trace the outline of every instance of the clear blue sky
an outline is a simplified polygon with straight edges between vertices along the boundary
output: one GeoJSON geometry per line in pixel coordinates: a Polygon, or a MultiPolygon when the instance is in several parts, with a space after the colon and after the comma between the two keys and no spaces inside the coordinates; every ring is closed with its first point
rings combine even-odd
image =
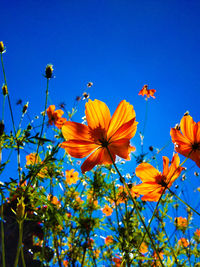
{"type": "MultiPolygon", "coordinates": [[[[83,91],[88,81],[92,81],[94,85],[89,92],[92,100],[96,98],[105,102],[109,107],[112,113],[123,98],[135,106],[139,130],[142,130],[145,113],[145,100],[137,94],[144,84],[149,84],[149,88],[157,89],[155,100],[151,99],[149,105],[148,123],[146,127],[145,144],[147,149],[149,144],[161,148],[170,138],[170,128],[180,121],[184,112],[188,109],[195,121],[199,121],[200,85],[199,73],[200,69],[200,54],[199,50],[200,36],[200,1],[177,0],[166,1],[154,0],[88,0],[83,1],[67,0],[54,1],[50,0],[33,1],[27,0],[9,1],[2,1],[0,6],[1,16],[0,38],[6,46],[7,51],[4,57],[8,86],[15,113],[17,118],[19,108],[15,104],[20,97],[24,102],[29,101],[30,107],[30,115],[36,115],[43,109],[46,84],[43,75],[46,64],[50,63],[54,65],[56,79],[50,81],[50,99],[49,104],[57,105],[64,100],[67,109],[71,109],[75,97],[83,91]]],[[[83,116],[84,107],[82,103],[78,119],[83,116]]],[[[172,144],[168,150],[170,159],[173,151],[172,144]]],[[[4,82],[2,76],[0,76],[0,83],[4,82]]],[[[189,166],[193,166],[192,160],[189,166]]],[[[10,125],[6,125],[7,130],[10,125]]]]}

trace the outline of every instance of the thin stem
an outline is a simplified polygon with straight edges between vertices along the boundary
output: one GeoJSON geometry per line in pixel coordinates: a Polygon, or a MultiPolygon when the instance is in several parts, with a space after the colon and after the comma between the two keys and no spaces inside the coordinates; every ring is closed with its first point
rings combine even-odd
{"type": "MultiPolygon", "coordinates": [[[[21,246],[21,253],[22,263],[23,267],[26,267],[25,258],[24,260],[24,255],[23,246],[21,246]]],[[[23,221],[21,227],[22,227],[21,231],[23,235],[23,221]]]]}
{"type": "Polygon", "coordinates": [[[200,213],[198,212],[183,200],[177,195],[169,188],[167,188],[170,192],[172,195],[173,195],[184,204],[198,215],[200,216],[200,213]]]}
{"type": "Polygon", "coordinates": [[[21,250],[21,246],[23,250],[22,244],[23,230],[23,221],[20,221],[19,224],[19,238],[18,243],[16,256],[15,260],[14,267],[17,267],[19,259],[20,252],[21,250]]]}
{"type": "MultiPolygon", "coordinates": [[[[150,220],[147,229],[148,227],[148,231],[149,230],[151,223],[157,211],[158,206],[164,193],[165,193],[166,189],[170,189],[168,187],[168,185],[170,182],[172,178],[178,169],[186,162],[189,157],[191,153],[191,151],[188,156],[175,170],[172,174],[171,177],[165,187],[161,194],[159,199],[153,212],[152,216],[150,220]]],[[[145,232],[143,237],[138,248],[139,250],[140,248],[140,247],[146,235],[146,232],[145,232]]]]}
{"type": "Polygon", "coordinates": [[[124,185],[133,203],[135,209],[139,217],[141,222],[144,227],[146,232],[148,235],[153,247],[154,251],[155,251],[162,266],[164,267],[164,266],[160,257],[160,255],[156,247],[149,231],[141,215],[137,206],[137,204],[130,191],[129,188],[126,183],[124,178],[123,178],[114,161],[109,149],[108,148],[107,146],[106,148],[107,150],[109,155],[116,170],[120,178],[120,180],[124,185]]]}
{"type": "Polygon", "coordinates": [[[56,254],[58,261],[59,267],[62,267],[62,263],[60,257],[58,247],[58,241],[55,233],[54,238],[54,243],[56,250],[56,254]]]}
{"type": "MultiPolygon", "coordinates": [[[[7,94],[8,98],[9,108],[10,110],[12,122],[14,131],[15,136],[16,134],[16,132],[15,127],[13,114],[10,100],[9,93],[8,91],[8,96],[7,94]]],[[[4,78],[5,85],[7,86],[7,82],[5,72],[3,60],[3,56],[1,52],[1,61],[2,67],[4,78]]]]}
{"type": "Polygon", "coordinates": [[[3,267],[6,267],[5,256],[5,250],[4,235],[4,229],[3,214],[3,195],[1,192],[1,238],[2,254],[2,261],[3,267]]]}
{"type": "Polygon", "coordinates": [[[43,117],[42,126],[39,138],[38,143],[36,154],[36,159],[38,154],[40,144],[41,142],[40,138],[42,137],[44,126],[46,112],[47,106],[48,95],[49,85],[49,79],[47,79],[46,95],[45,100],[45,104],[43,117]]]}

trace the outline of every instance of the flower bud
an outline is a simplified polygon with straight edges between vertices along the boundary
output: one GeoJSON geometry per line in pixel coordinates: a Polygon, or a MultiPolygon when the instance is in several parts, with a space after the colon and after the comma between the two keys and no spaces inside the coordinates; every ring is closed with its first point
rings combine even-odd
{"type": "Polygon", "coordinates": [[[53,78],[53,65],[49,64],[46,66],[45,73],[45,77],[48,79],[53,78]]]}
{"type": "Polygon", "coordinates": [[[92,87],[93,85],[93,83],[92,82],[88,82],[87,87],[92,87]]]}
{"type": "Polygon", "coordinates": [[[0,136],[2,136],[3,135],[5,126],[3,121],[0,121],[0,136]]]}
{"type": "Polygon", "coordinates": [[[24,198],[23,197],[20,199],[18,199],[18,203],[17,205],[16,212],[17,220],[22,221],[24,218],[25,213],[25,209],[24,198]]]}
{"type": "Polygon", "coordinates": [[[4,45],[2,41],[0,41],[0,53],[3,53],[5,50],[4,45]]]}
{"type": "Polygon", "coordinates": [[[2,87],[3,94],[4,96],[8,95],[8,92],[7,85],[4,84],[2,87]]]}
{"type": "Polygon", "coordinates": [[[27,110],[29,102],[27,102],[23,107],[23,111],[22,109],[23,114],[27,112],[27,110]]]}

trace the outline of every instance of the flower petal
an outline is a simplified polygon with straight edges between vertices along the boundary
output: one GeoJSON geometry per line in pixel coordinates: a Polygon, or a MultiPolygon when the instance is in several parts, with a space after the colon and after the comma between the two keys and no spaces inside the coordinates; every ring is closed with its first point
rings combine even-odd
{"type": "Polygon", "coordinates": [[[136,176],[140,178],[143,182],[155,182],[156,184],[156,177],[160,175],[160,172],[150,164],[148,163],[141,163],[141,164],[137,166],[135,172],[136,176]]]}
{"type": "Polygon", "coordinates": [[[194,135],[194,127],[196,123],[192,120],[194,119],[189,115],[185,115],[187,116],[183,116],[182,120],[181,118],[180,127],[183,134],[183,136],[184,136],[189,140],[190,140],[191,143],[194,143],[195,138],[194,135]]]}
{"type": "Polygon", "coordinates": [[[113,134],[124,124],[135,118],[135,112],[132,105],[131,105],[127,102],[124,100],[120,102],[111,119],[107,135],[109,139],[113,134]]]}
{"type": "Polygon", "coordinates": [[[62,133],[65,139],[68,140],[77,140],[82,141],[80,140],[89,141],[90,143],[91,138],[89,132],[89,127],[83,124],[69,121],[68,120],[62,128],[62,133]]]}
{"type": "Polygon", "coordinates": [[[169,158],[165,156],[163,156],[163,176],[167,177],[168,171],[169,173],[169,158]]]}
{"type": "Polygon", "coordinates": [[[130,155],[129,157],[130,152],[133,150],[132,146],[130,150],[130,143],[129,139],[119,139],[121,140],[114,141],[108,146],[110,147],[108,147],[111,153],[127,160],[130,160],[130,155]]]}
{"type": "Polygon", "coordinates": [[[68,154],[69,153],[72,157],[79,158],[83,158],[87,156],[93,151],[98,148],[98,145],[95,144],[91,142],[86,141],[72,140],[68,140],[70,141],[66,141],[60,144],[60,147],[64,148],[68,154]]]}
{"type": "Polygon", "coordinates": [[[96,166],[96,165],[101,163],[101,161],[103,150],[100,148],[98,149],[91,154],[84,162],[81,167],[82,173],[86,173],[84,172],[89,171],[96,166]]]}
{"type": "Polygon", "coordinates": [[[105,103],[96,99],[93,101],[89,100],[87,104],[86,102],[85,109],[86,119],[89,127],[92,129],[99,128],[106,129],[107,131],[110,122],[110,118],[111,118],[109,109],[105,103]]]}
{"type": "Polygon", "coordinates": [[[187,157],[191,153],[192,149],[192,145],[189,139],[181,134],[180,130],[172,128],[170,131],[170,136],[171,134],[172,141],[175,145],[175,151],[187,157]]]}
{"type": "Polygon", "coordinates": [[[135,118],[133,118],[133,119],[125,123],[112,135],[111,140],[114,141],[121,139],[129,139],[129,140],[135,135],[137,128],[137,121],[136,123],[135,118]]]}

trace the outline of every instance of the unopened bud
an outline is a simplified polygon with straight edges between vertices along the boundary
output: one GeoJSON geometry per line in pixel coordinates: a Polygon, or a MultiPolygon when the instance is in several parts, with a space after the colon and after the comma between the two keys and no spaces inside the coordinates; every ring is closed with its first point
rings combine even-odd
{"type": "Polygon", "coordinates": [[[0,121],[0,136],[2,136],[3,135],[5,126],[3,121],[0,121]]]}
{"type": "Polygon", "coordinates": [[[7,85],[3,85],[2,87],[2,91],[4,96],[8,95],[8,92],[7,85]]]}
{"type": "Polygon", "coordinates": [[[4,45],[2,41],[0,41],[0,53],[3,53],[5,50],[4,45]]]}
{"type": "Polygon", "coordinates": [[[27,112],[29,102],[27,102],[23,107],[23,111],[22,109],[23,114],[27,112]]]}
{"type": "Polygon", "coordinates": [[[48,79],[53,78],[53,65],[50,64],[46,66],[45,73],[45,77],[48,79]]]}
{"type": "Polygon", "coordinates": [[[17,220],[22,221],[24,218],[25,213],[25,209],[24,198],[23,197],[20,199],[18,199],[18,203],[17,205],[16,212],[17,220]]]}
{"type": "Polygon", "coordinates": [[[89,98],[89,94],[85,92],[83,94],[83,99],[85,99],[89,98]]]}
{"type": "Polygon", "coordinates": [[[92,87],[93,85],[93,83],[92,82],[88,82],[87,87],[92,87]]]}

